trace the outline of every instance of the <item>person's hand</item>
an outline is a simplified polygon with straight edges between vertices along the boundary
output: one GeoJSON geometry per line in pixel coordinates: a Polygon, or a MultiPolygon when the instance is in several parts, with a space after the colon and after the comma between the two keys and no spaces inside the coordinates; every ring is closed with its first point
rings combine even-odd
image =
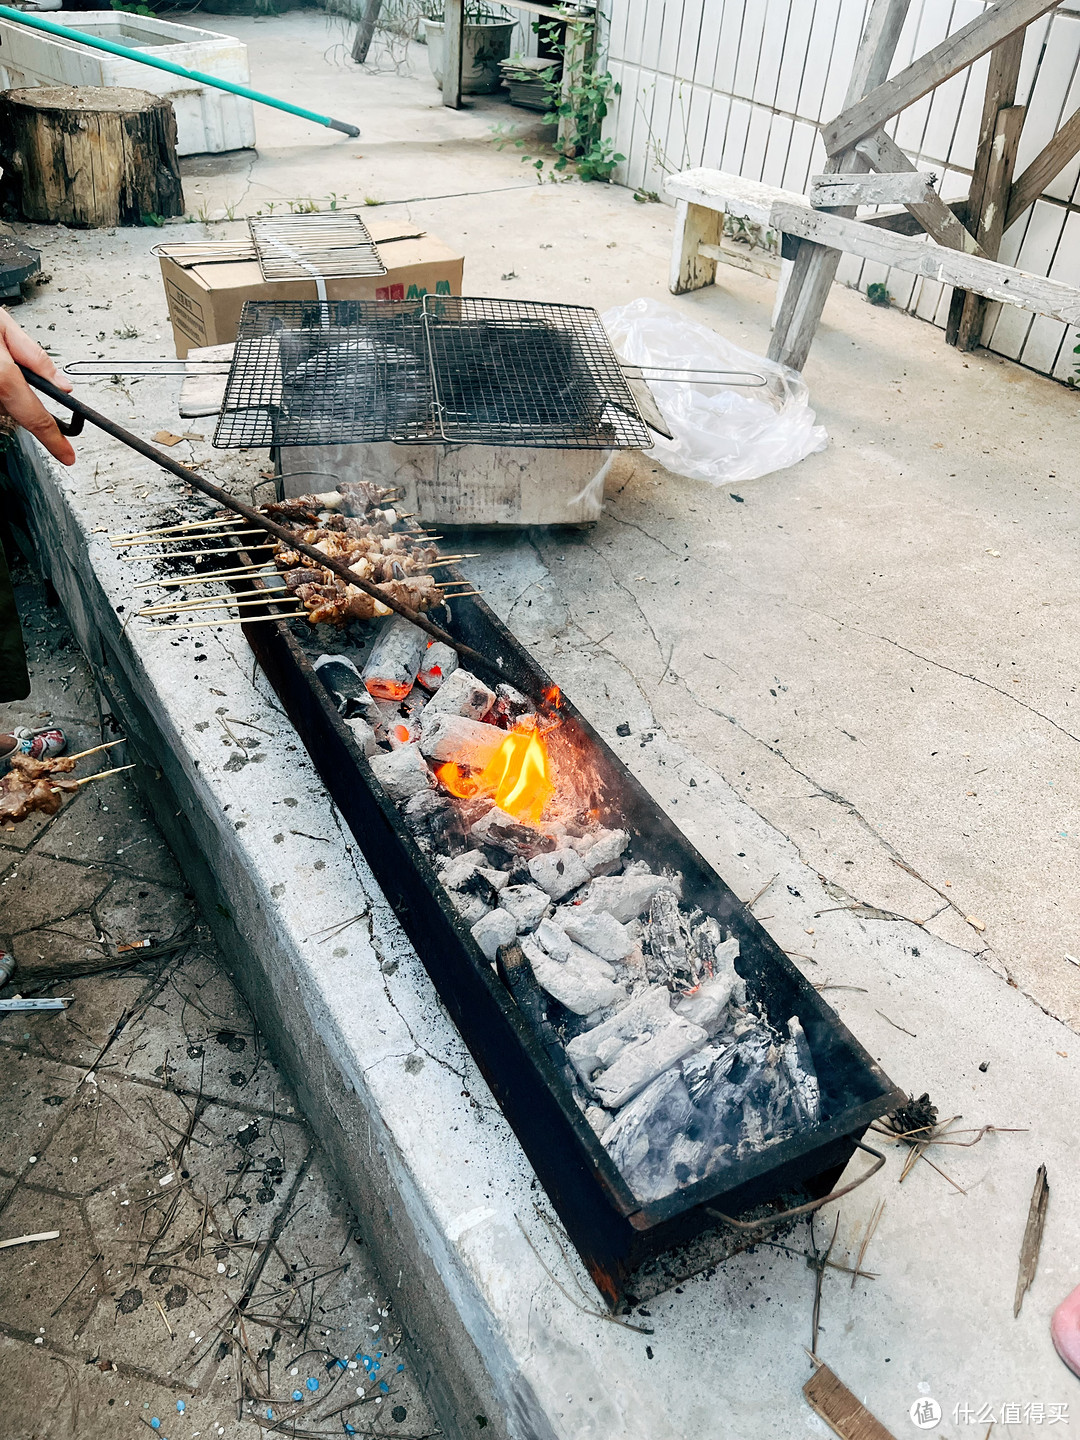
{"type": "Polygon", "coordinates": [[[47,353],[18,326],[7,311],[0,307],[0,409],[36,437],[55,458],[68,466],[75,462],[75,453],[70,441],[61,433],[56,423],[18,369],[21,364],[66,391],[71,391],[72,386],[58,371],[47,353]]]}

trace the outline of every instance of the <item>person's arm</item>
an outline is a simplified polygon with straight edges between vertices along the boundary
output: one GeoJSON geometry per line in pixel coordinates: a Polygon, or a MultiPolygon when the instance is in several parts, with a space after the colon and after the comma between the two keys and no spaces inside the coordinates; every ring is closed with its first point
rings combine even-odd
{"type": "Polygon", "coordinates": [[[55,420],[40,401],[21,373],[19,366],[24,366],[68,392],[73,387],[58,371],[47,353],[18,326],[7,311],[0,307],[0,409],[36,437],[57,460],[68,465],[74,463],[75,453],[70,441],[62,435],[55,420]]]}

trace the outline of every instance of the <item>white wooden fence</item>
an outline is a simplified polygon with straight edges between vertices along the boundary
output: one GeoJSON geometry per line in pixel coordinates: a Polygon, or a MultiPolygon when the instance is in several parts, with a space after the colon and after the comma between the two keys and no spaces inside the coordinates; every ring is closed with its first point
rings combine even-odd
{"type": "MultiPolygon", "coordinates": [[[[869,0],[607,0],[607,64],[623,90],[607,126],[616,148],[628,158],[614,177],[627,185],[661,193],[665,174],[701,164],[803,192],[826,160],[816,127],[839,112],[869,0]]],[[[986,58],[889,122],[887,130],[920,167],[940,173],[939,191],[947,200],[965,195],[974,158],[987,64],[986,58]]],[[[1015,171],[1018,175],[1080,103],[1080,0],[1069,0],[1028,30],[1016,103],[1029,106],[1015,171]]],[[[1080,160],[1078,156],[1005,235],[999,259],[1029,272],[1080,286],[1080,160]]],[[[991,349],[1060,380],[1074,375],[1076,329],[1008,306],[990,306],[983,338],[991,349]]],[[[940,326],[946,322],[951,291],[936,281],[909,276],[845,255],[837,279],[864,289],[869,282],[885,281],[897,304],[940,326]]],[[[914,0],[892,67],[895,72],[987,8],[982,0],[914,0]]]]}

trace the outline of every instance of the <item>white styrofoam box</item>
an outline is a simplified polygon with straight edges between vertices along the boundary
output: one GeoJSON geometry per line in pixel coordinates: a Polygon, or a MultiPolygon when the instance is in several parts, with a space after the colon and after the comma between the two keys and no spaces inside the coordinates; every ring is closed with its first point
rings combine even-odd
{"type": "MultiPolygon", "coordinates": [[[[0,88],[25,88],[42,85],[127,86],[171,99],[176,114],[178,155],[213,153],[255,146],[254,106],[250,100],[132,61],[11,22],[0,20],[0,88]]],[[[48,20],[231,82],[246,84],[249,78],[247,46],[232,37],[208,30],[124,12],[55,12],[48,14],[48,20]]]]}

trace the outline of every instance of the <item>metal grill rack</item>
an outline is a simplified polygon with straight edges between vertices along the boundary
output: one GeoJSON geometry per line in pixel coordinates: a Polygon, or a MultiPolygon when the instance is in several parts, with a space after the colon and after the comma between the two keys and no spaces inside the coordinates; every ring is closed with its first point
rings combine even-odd
{"type": "Polygon", "coordinates": [[[375,243],[358,215],[332,212],[251,217],[247,222],[263,276],[267,281],[311,278],[316,273],[321,279],[381,275],[388,273],[375,243]]]}
{"type": "Polygon", "coordinates": [[[592,308],[544,303],[428,295],[421,301],[249,302],[245,305],[214,443],[220,447],[286,446],[391,441],[587,449],[648,448],[653,442],[598,314],[592,308]]]}

